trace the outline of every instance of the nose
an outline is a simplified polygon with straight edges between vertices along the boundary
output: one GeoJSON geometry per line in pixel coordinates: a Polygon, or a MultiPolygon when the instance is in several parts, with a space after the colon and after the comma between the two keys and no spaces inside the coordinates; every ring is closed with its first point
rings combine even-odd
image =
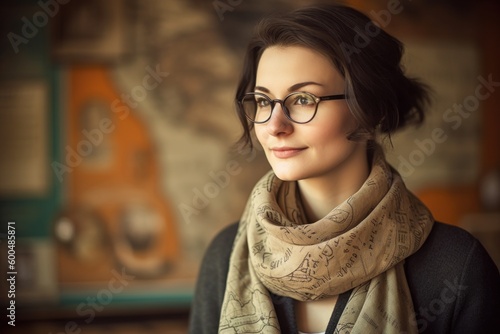
{"type": "Polygon", "coordinates": [[[293,124],[286,116],[282,106],[280,103],[276,103],[273,110],[272,109],[271,118],[265,124],[268,133],[273,136],[277,136],[289,134],[293,132],[293,124]]]}

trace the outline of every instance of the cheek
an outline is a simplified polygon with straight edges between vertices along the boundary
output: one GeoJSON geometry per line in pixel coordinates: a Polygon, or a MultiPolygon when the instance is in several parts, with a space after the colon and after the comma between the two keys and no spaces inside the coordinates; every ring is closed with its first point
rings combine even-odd
{"type": "Polygon", "coordinates": [[[309,133],[307,143],[308,141],[308,146],[316,148],[318,150],[329,150],[333,147],[337,147],[343,143],[345,136],[343,132],[339,128],[335,127],[328,127],[322,129],[319,131],[314,131],[309,133]]]}
{"type": "Polygon", "coordinates": [[[265,136],[265,130],[262,125],[260,125],[256,124],[254,128],[255,134],[258,142],[263,146],[264,146],[265,136]]]}
{"type": "Polygon", "coordinates": [[[349,117],[335,117],[335,119],[329,118],[331,119],[321,122],[321,126],[317,127],[313,130],[309,132],[310,138],[313,138],[317,141],[322,141],[327,142],[333,140],[337,141],[343,139],[347,140],[348,135],[354,128],[354,124],[353,120],[349,117]]]}

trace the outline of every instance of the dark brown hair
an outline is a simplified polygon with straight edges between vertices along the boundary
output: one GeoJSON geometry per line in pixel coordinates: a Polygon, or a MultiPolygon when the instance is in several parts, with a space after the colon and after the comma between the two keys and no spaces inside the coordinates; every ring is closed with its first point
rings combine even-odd
{"type": "MultiPolygon", "coordinates": [[[[403,52],[402,43],[382,30],[365,15],[354,9],[341,5],[321,5],[296,10],[282,14],[276,14],[262,20],[256,27],[247,49],[242,74],[236,93],[236,101],[240,100],[244,94],[254,89],[257,66],[261,56],[265,49],[271,46],[303,46],[315,50],[330,59],[345,80],[345,92],[350,110],[359,127],[347,137],[352,140],[374,140],[377,131],[388,135],[409,124],[420,124],[424,119],[424,107],[428,99],[427,87],[415,79],[406,77],[400,63],[403,52]]],[[[244,130],[240,142],[252,146],[251,135],[253,124],[248,122],[243,112],[236,103],[237,113],[244,130]]]]}

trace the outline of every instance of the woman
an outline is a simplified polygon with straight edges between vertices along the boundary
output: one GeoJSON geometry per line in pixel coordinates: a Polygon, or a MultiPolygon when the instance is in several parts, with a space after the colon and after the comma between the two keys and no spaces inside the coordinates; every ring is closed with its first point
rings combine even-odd
{"type": "Polygon", "coordinates": [[[222,231],[210,246],[202,264],[190,321],[191,333],[449,333],[484,333],[498,326],[499,293],[499,271],[477,240],[458,228],[435,222],[430,212],[405,186],[399,174],[386,162],[382,149],[376,142],[377,136],[390,134],[408,124],[422,122],[427,94],[425,87],[417,81],[405,76],[400,66],[402,44],[378,28],[364,15],[350,8],[341,6],[321,6],[302,9],[263,20],[258,26],[248,47],[243,73],[236,95],[238,113],[244,129],[243,141],[250,146],[253,129],[273,169],[255,185],[239,224],[222,231]],[[359,35],[369,28],[371,34],[359,35]]]}

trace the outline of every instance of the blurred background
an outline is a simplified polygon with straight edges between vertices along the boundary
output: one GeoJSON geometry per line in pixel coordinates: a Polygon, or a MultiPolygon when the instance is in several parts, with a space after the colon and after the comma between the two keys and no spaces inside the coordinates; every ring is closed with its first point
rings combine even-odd
{"type": "MultiPolygon", "coordinates": [[[[53,333],[82,331],[86,333],[185,333],[194,284],[200,260],[211,239],[223,228],[239,219],[252,186],[269,168],[261,150],[250,151],[234,146],[241,130],[233,109],[233,99],[245,48],[254,24],[267,13],[307,5],[312,1],[218,0],[159,1],[117,0],[9,0],[0,4],[0,192],[1,274],[15,271],[16,327],[8,326],[9,333],[53,333]],[[8,269],[8,226],[15,227],[15,268],[8,269]]],[[[410,188],[429,206],[437,220],[464,227],[476,235],[499,264],[500,190],[500,47],[498,43],[500,3],[494,0],[420,0],[355,0],[343,2],[359,9],[406,44],[405,67],[409,75],[419,77],[433,89],[433,99],[427,122],[418,129],[411,128],[385,141],[391,163],[400,171],[410,188]]],[[[7,280],[0,280],[2,307],[10,304],[7,280]]],[[[4,315],[0,328],[8,325],[4,315]]]]}

